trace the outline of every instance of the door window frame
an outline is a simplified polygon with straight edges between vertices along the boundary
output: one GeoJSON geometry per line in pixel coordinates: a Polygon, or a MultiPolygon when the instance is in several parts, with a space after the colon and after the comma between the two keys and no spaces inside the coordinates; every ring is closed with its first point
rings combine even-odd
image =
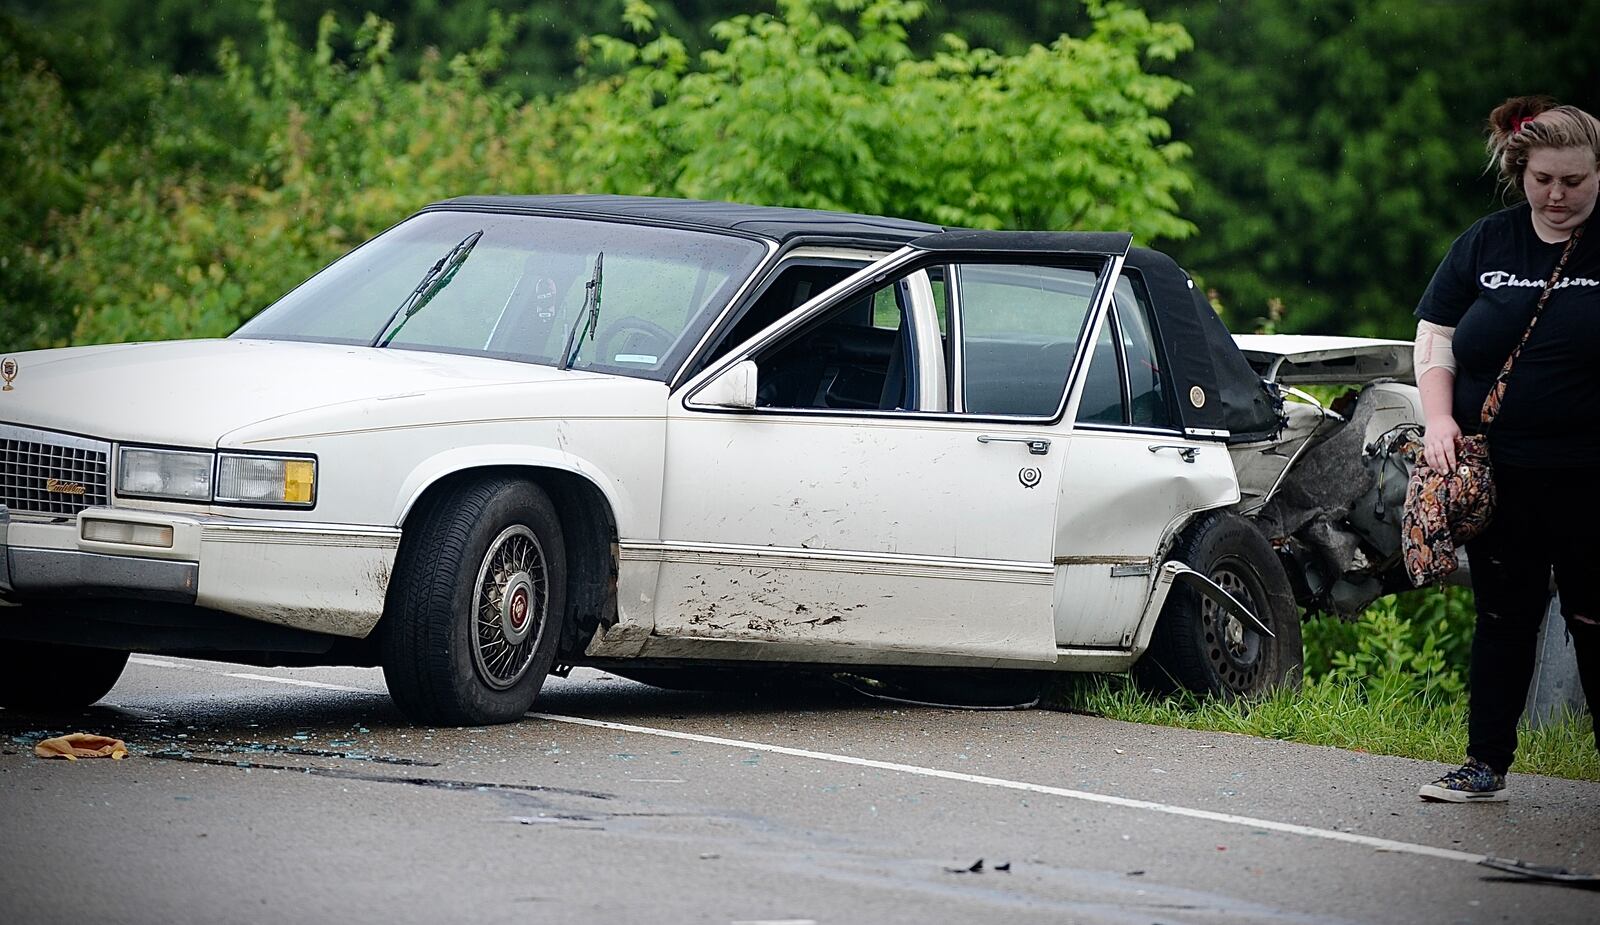
{"type": "Polygon", "coordinates": [[[681,389],[683,407],[698,413],[866,418],[954,420],[1039,426],[1060,424],[1074,405],[1101,325],[1112,310],[1116,282],[1124,272],[1126,253],[1087,252],[1075,253],[1016,251],[932,251],[906,246],[858,271],[835,285],[827,298],[813,299],[719,358],[690,379],[681,389]],[[695,396],[711,381],[727,369],[800,330],[812,320],[848,302],[932,266],[945,268],[948,341],[942,341],[931,285],[912,297],[913,362],[917,376],[926,378],[931,368],[941,369],[942,380],[936,390],[919,378],[916,410],[781,408],[734,409],[698,403],[695,396]],[[1061,397],[1051,415],[972,414],[958,409],[957,397],[965,393],[965,366],[961,340],[964,328],[958,281],[959,267],[964,264],[1054,267],[1091,270],[1098,275],[1061,397]],[[945,405],[941,410],[926,407],[934,399],[945,405]]]}
{"type": "Polygon", "coordinates": [[[930,334],[935,343],[940,335],[930,287],[923,269],[942,263],[916,248],[902,247],[890,255],[867,265],[836,284],[823,299],[820,294],[724,355],[692,379],[683,389],[685,409],[706,413],[796,416],[901,418],[932,413],[920,407],[926,403],[943,404],[946,387],[942,351],[936,351],[928,362],[922,357],[930,334]],[[912,349],[905,362],[918,379],[914,393],[919,408],[912,410],[782,407],[758,407],[754,409],[730,409],[697,403],[696,394],[723,371],[803,331],[812,321],[891,284],[898,287],[904,278],[920,273],[924,285],[921,292],[913,285],[906,320],[911,325],[912,349]],[[937,383],[924,381],[932,371],[938,372],[937,383]]]}
{"type": "MultiPolygon", "coordinates": [[[[1132,423],[1132,389],[1128,363],[1121,335],[1122,323],[1118,315],[1113,285],[1113,296],[1106,307],[1105,323],[1112,324],[1112,340],[1121,380],[1123,415],[1123,424],[1074,421],[1075,430],[1094,432],[1158,434],[1164,436],[1185,435],[1180,423],[1164,425],[1132,423]]],[[[1156,312],[1141,271],[1135,268],[1121,268],[1118,278],[1127,277],[1134,292],[1134,308],[1144,314],[1151,334],[1151,350],[1162,371],[1170,370],[1156,312]]],[[[1171,376],[1163,374],[1161,388],[1169,415],[1176,421],[1178,417],[1171,376]]],[[[1092,361],[1092,351],[1084,363],[1082,379],[1086,379],[1088,363],[1092,361]]],[[[1073,412],[1076,419],[1078,401],[1074,401],[1073,412]]]]}

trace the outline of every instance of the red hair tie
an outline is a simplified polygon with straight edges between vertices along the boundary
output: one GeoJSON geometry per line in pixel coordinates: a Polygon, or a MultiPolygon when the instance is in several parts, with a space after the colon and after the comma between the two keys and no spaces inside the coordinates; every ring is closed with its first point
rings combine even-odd
{"type": "Polygon", "coordinates": [[[1527,125],[1535,120],[1538,116],[1529,116],[1516,119],[1513,124],[1512,134],[1518,133],[1527,125]]]}

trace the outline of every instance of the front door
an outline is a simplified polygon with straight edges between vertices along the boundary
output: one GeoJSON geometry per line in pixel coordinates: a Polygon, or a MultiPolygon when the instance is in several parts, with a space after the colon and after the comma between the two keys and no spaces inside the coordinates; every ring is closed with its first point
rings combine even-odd
{"type": "Polygon", "coordinates": [[[661,543],[626,545],[623,556],[660,562],[654,633],[658,636],[784,644],[782,657],[845,661],[900,652],[906,664],[928,659],[1055,661],[1058,634],[1052,615],[1059,491],[1069,458],[1062,414],[1070,372],[1088,350],[1084,338],[1109,294],[1116,253],[931,253],[909,249],[841,283],[684,388],[669,413],[661,543]],[[757,364],[755,408],[711,407],[696,401],[696,392],[743,358],[757,364]]]}

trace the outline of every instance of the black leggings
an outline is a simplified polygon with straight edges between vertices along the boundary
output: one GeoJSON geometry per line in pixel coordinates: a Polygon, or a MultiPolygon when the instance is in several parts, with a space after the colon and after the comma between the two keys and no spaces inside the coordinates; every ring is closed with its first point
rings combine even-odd
{"type": "Polygon", "coordinates": [[[1575,648],[1583,689],[1600,739],[1600,624],[1600,520],[1600,467],[1557,469],[1514,467],[1495,462],[1495,480],[1498,498],[1494,519],[1484,533],[1467,546],[1477,610],[1476,629],[1471,651],[1468,754],[1504,774],[1511,765],[1517,744],[1517,728],[1535,666],[1538,634],[1546,613],[1552,568],[1560,595],[1563,615],[1575,648]]]}

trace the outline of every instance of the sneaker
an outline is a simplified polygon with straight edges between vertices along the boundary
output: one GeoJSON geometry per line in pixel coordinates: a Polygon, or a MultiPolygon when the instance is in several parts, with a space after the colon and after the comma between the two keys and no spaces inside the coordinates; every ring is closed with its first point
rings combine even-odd
{"type": "Polygon", "coordinates": [[[1469,757],[1463,766],[1420,788],[1419,795],[1423,800],[1453,802],[1499,802],[1507,800],[1505,776],[1496,772],[1479,760],[1469,757]]]}

